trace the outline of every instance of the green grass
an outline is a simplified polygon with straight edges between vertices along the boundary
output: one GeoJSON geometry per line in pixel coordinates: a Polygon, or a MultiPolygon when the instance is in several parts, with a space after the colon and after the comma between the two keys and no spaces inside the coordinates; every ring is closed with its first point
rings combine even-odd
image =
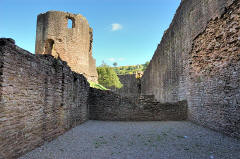
{"type": "Polygon", "coordinates": [[[108,89],[101,85],[90,81],[88,81],[90,85],[90,87],[102,90],[108,90],[108,89]]]}

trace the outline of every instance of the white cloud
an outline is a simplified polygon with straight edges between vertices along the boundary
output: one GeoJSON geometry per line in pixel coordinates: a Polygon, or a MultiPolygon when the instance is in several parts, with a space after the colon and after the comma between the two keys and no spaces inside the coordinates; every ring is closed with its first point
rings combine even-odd
{"type": "Polygon", "coordinates": [[[116,60],[115,58],[108,58],[108,61],[113,62],[117,61],[116,60]]]}
{"type": "Polygon", "coordinates": [[[123,26],[122,25],[117,23],[113,23],[112,25],[111,23],[112,27],[111,31],[116,31],[124,29],[123,28],[123,26]]]}
{"type": "Polygon", "coordinates": [[[111,62],[124,61],[125,59],[121,57],[119,58],[108,58],[107,60],[111,62]]]}
{"type": "Polygon", "coordinates": [[[125,59],[121,57],[122,58],[118,58],[118,61],[124,61],[125,59]]]}

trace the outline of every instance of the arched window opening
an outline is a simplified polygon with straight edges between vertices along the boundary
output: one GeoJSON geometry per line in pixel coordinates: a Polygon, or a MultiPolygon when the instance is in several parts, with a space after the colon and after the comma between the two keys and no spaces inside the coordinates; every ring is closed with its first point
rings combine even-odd
{"type": "Polygon", "coordinates": [[[68,28],[73,28],[72,24],[72,20],[70,19],[68,19],[68,28]]]}
{"type": "Polygon", "coordinates": [[[52,54],[54,44],[54,40],[50,39],[48,39],[47,41],[46,39],[45,45],[45,49],[44,54],[52,54]]]}
{"type": "Polygon", "coordinates": [[[75,19],[71,17],[67,17],[68,23],[67,27],[70,29],[75,27],[75,19]]]}

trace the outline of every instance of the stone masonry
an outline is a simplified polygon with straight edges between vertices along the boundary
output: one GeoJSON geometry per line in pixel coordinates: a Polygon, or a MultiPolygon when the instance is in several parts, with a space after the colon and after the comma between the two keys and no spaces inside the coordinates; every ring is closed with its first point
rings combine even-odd
{"type": "Polygon", "coordinates": [[[73,71],[82,74],[89,80],[97,83],[98,76],[96,69],[96,62],[92,55],[93,30],[89,26],[88,22],[85,17],[79,14],[74,14],[57,11],[49,11],[45,13],[38,15],[37,22],[36,40],[35,53],[38,54],[49,54],[55,57],[55,58],[59,57],[69,65],[73,71]],[[67,27],[71,24],[70,28],[67,27]]]}
{"type": "Polygon", "coordinates": [[[226,8],[225,13],[219,18],[212,19],[208,24],[205,30],[198,36],[194,40],[192,50],[189,55],[189,95],[188,99],[189,107],[189,119],[197,123],[199,123],[214,129],[228,134],[232,136],[240,137],[240,1],[236,1],[234,4],[226,8]]]}
{"type": "Polygon", "coordinates": [[[87,102],[89,85],[85,77],[76,73],[72,72],[65,62],[54,58],[50,55],[34,55],[14,45],[14,41],[10,39],[0,39],[0,81],[1,79],[0,92],[1,97],[0,106],[0,159],[11,158],[15,158],[41,145],[46,141],[50,141],[76,125],[88,120],[88,109],[87,102]]]}
{"type": "Polygon", "coordinates": [[[141,79],[136,77],[138,76],[135,74],[127,74],[125,75],[118,75],[119,79],[123,86],[123,87],[119,89],[115,88],[111,89],[113,91],[118,94],[122,96],[129,97],[138,97],[140,95],[141,91],[141,79]]]}
{"type": "Polygon", "coordinates": [[[181,3],[169,28],[165,33],[149,65],[142,78],[141,91],[142,95],[154,95],[156,100],[162,103],[175,103],[183,100],[187,100],[188,106],[188,118],[196,123],[225,133],[232,136],[240,137],[240,104],[239,100],[240,86],[240,61],[239,57],[240,53],[240,47],[239,43],[240,39],[240,16],[239,12],[240,4],[240,0],[219,0],[215,1],[209,0],[183,0],[181,3]]]}
{"type": "Polygon", "coordinates": [[[150,63],[141,80],[141,94],[133,95],[139,91],[138,79],[136,83],[125,80],[129,84],[122,93],[134,87],[134,91],[125,96],[119,95],[110,91],[102,91],[90,87],[84,75],[90,80],[96,80],[96,70],[95,61],[92,57],[91,50],[92,46],[92,31],[84,17],[68,13],[51,11],[38,16],[36,49],[36,56],[18,47],[12,39],[0,39],[0,159],[15,158],[62,134],[71,128],[90,119],[97,120],[184,120],[188,119],[198,124],[227,134],[234,137],[240,138],[240,46],[240,0],[182,0],[174,18],[169,28],[165,33],[150,63]],[[72,28],[67,27],[68,20],[72,21],[72,28]]]}
{"type": "Polygon", "coordinates": [[[90,88],[88,105],[89,103],[89,118],[92,120],[98,120],[121,121],[179,121],[187,119],[187,105],[186,101],[175,103],[171,103],[173,104],[168,103],[162,104],[154,100],[153,96],[128,97],[124,97],[120,95],[110,91],[105,91],[99,90],[92,88],[90,88]]]}
{"type": "Polygon", "coordinates": [[[140,121],[163,120],[187,120],[187,106],[186,102],[182,102],[171,104],[162,104],[154,100],[153,96],[128,97],[124,97],[110,91],[103,91],[92,88],[90,89],[87,81],[85,77],[72,71],[68,65],[60,59],[49,55],[32,54],[16,46],[14,40],[10,39],[0,39],[0,100],[0,159],[11,158],[15,158],[41,145],[46,141],[50,141],[73,127],[90,119],[99,120],[133,120],[140,121]]]}

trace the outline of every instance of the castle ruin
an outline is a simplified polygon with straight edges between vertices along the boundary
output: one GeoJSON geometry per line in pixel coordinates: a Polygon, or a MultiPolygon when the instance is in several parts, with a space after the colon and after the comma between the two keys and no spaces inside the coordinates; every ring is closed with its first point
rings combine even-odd
{"type": "Polygon", "coordinates": [[[128,86],[117,93],[133,96],[139,92],[137,83],[141,81],[141,96],[131,99],[109,91],[103,91],[90,87],[85,77],[89,78],[91,69],[95,69],[95,62],[91,55],[91,30],[84,17],[62,12],[55,12],[51,11],[38,16],[36,51],[36,56],[16,46],[14,40],[10,39],[0,38],[0,159],[11,158],[16,158],[41,145],[46,141],[50,141],[77,125],[89,120],[146,121],[187,120],[200,125],[239,139],[240,135],[240,36],[240,0],[182,0],[182,1],[169,28],[165,33],[149,65],[140,81],[136,80],[134,76],[122,79],[128,86]],[[72,28],[68,29],[67,20],[72,21],[72,28]],[[61,60],[53,57],[61,57],[61,60]],[[94,67],[90,63],[94,63],[94,67]]]}
{"type": "Polygon", "coordinates": [[[85,17],[79,14],[74,14],[57,11],[49,11],[45,13],[38,15],[37,20],[36,42],[35,49],[35,54],[50,54],[56,58],[60,58],[64,61],[66,61],[73,71],[84,75],[89,81],[97,82],[98,77],[96,69],[96,61],[92,56],[92,52],[93,32],[91,27],[90,29],[88,22],[85,17]]]}

